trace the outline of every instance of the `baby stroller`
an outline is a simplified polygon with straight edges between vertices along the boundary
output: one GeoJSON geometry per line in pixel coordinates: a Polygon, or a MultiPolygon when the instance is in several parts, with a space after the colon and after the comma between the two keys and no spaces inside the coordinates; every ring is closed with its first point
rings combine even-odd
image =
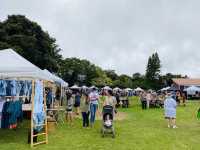
{"type": "Polygon", "coordinates": [[[114,110],[112,106],[108,105],[104,106],[103,109],[102,113],[103,117],[102,120],[103,118],[101,133],[102,131],[102,137],[104,137],[106,133],[108,133],[112,134],[112,137],[115,138],[115,131],[113,125],[114,114],[114,110]]]}

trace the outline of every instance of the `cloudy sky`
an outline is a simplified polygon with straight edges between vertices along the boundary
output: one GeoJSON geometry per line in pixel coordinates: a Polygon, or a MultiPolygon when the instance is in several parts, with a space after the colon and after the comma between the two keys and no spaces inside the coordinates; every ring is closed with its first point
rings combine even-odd
{"type": "Polygon", "coordinates": [[[105,69],[114,69],[120,74],[124,73],[130,75],[135,72],[144,73],[148,57],[154,52],[158,51],[162,64],[162,73],[170,72],[175,73],[187,74],[192,77],[200,77],[200,4],[200,0],[0,0],[0,20],[6,19],[7,15],[16,14],[26,15],[30,19],[37,22],[56,39],[59,46],[63,49],[62,53],[64,57],[74,57],[85,58],[105,69]]]}

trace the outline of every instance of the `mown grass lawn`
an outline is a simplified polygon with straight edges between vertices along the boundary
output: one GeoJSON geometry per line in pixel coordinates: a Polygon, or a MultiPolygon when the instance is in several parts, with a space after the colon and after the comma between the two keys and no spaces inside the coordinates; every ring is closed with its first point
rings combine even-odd
{"type": "MultiPolygon", "coordinates": [[[[33,148],[37,150],[93,150],[159,150],[200,150],[200,120],[196,120],[196,112],[200,105],[199,101],[192,101],[188,102],[186,107],[179,107],[177,113],[177,121],[178,129],[168,129],[165,121],[163,118],[163,110],[159,109],[141,110],[138,100],[134,97],[131,108],[118,110],[127,113],[127,118],[122,121],[115,121],[115,129],[117,134],[115,139],[113,139],[109,136],[104,138],[101,137],[100,131],[101,125],[101,121],[97,121],[93,129],[83,129],[81,126],[81,120],[77,119],[72,127],[66,125],[59,125],[56,130],[50,133],[49,138],[49,145],[43,145],[33,148]]],[[[27,133],[28,125],[25,125],[16,131],[0,130],[0,150],[26,150],[30,149],[30,145],[26,144],[27,142],[27,133]]]]}

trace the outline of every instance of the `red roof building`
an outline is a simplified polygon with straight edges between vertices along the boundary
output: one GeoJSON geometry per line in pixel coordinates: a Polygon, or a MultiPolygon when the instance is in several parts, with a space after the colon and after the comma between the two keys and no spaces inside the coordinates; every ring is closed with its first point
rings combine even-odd
{"type": "Polygon", "coordinates": [[[200,79],[195,79],[181,78],[176,78],[172,79],[173,81],[173,86],[174,86],[180,90],[184,90],[186,88],[191,86],[195,86],[200,87],[200,79]]]}

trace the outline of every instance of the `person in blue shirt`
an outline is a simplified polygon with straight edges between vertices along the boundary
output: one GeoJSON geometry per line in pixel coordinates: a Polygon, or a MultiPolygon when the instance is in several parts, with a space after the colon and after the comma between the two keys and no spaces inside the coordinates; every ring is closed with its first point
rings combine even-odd
{"type": "Polygon", "coordinates": [[[167,119],[168,123],[168,128],[173,127],[171,128],[175,128],[173,129],[177,128],[176,123],[176,110],[177,104],[175,99],[171,97],[173,96],[172,95],[171,92],[168,92],[166,98],[166,100],[164,102],[164,109],[165,119],[167,119]]]}
{"type": "Polygon", "coordinates": [[[51,89],[47,89],[46,94],[47,92],[46,97],[47,108],[49,109],[51,107],[52,101],[53,98],[51,89]]]}

